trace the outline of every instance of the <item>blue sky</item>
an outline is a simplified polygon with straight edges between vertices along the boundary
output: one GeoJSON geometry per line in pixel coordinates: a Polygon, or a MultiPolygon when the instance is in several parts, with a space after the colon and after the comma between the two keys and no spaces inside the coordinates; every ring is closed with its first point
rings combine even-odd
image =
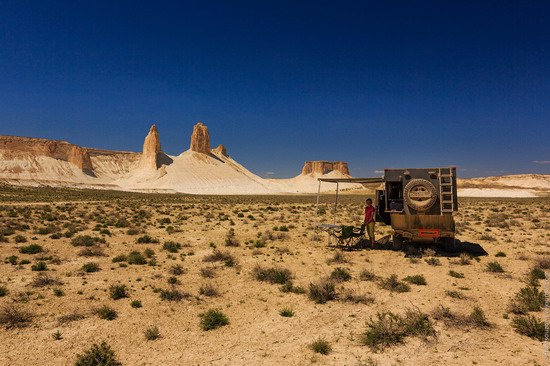
{"type": "Polygon", "coordinates": [[[231,156],[260,176],[272,171],[277,178],[298,175],[305,160],[341,160],[349,162],[352,176],[372,176],[385,167],[458,166],[462,177],[523,173],[550,173],[550,3],[543,1],[188,1],[184,2],[104,1],[87,2],[3,0],[0,9],[0,134],[64,139],[83,146],[138,151],[152,122],[158,126],[164,151],[175,156],[188,148],[192,126],[199,120],[209,126],[213,146],[223,142],[231,156]]]}

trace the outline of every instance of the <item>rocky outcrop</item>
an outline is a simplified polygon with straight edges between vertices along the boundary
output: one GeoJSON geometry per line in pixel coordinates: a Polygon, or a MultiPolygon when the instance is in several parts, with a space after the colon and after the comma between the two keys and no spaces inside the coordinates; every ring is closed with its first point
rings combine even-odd
{"type": "Polygon", "coordinates": [[[338,162],[320,161],[306,161],[302,170],[301,176],[302,175],[318,174],[321,175],[329,173],[333,171],[338,171],[345,175],[349,175],[349,170],[347,162],[336,161],[338,162]]]}
{"type": "Polygon", "coordinates": [[[190,149],[193,151],[206,154],[210,154],[211,152],[210,142],[210,138],[207,125],[206,127],[202,122],[198,122],[193,128],[193,132],[191,138],[190,149]]]}
{"type": "Polygon", "coordinates": [[[89,154],[86,149],[65,141],[36,138],[31,138],[11,136],[0,136],[0,149],[9,151],[30,153],[39,156],[45,156],[59,160],[66,161],[73,164],[87,174],[93,175],[93,165],[89,154]]]}
{"type": "Polygon", "coordinates": [[[212,154],[213,153],[219,156],[223,156],[227,157],[227,150],[225,146],[221,144],[216,148],[212,150],[212,154]]]}
{"type": "Polygon", "coordinates": [[[160,136],[156,127],[156,125],[152,125],[148,134],[145,139],[143,147],[143,151],[140,159],[139,166],[146,169],[150,170],[154,170],[158,169],[160,165],[159,160],[159,156],[161,149],[160,136]]]}
{"type": "Polygon", "coordinates": [[[333,162],[333,170],[341,172],[341,173],[346,175],[350,175],[349,169],[348,167],[348,163],[340,161],[336,161],[338,162],[333,162]]]}

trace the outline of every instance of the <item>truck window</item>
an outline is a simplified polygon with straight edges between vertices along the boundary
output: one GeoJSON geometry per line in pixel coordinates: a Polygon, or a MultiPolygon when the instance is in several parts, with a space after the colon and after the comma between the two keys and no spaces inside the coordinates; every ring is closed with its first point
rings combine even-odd
{"type": "Polygon", "coordinates": [[[403,211],[403,185],[401,181],[397,182],[386,182],[387,201],[386,212],[399,212],[403,211]]]}

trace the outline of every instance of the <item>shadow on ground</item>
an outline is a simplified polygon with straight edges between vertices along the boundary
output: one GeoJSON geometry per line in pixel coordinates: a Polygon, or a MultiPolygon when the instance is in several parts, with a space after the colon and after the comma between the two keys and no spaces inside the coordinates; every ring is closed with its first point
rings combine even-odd
{"type": "MultiPolygon", "coordinates": [[[[455,249],[451,252],[444,251],[442,246],[431,243],[426,243],[416,242],[412,244],[406,244],[400,251],[404,253],[406,257],[422,257],[422,253],[427,249],[431,249],[434,250],[437,256],[450,257],[456,257],[463,253],[466,253],[474,257],[489,255],[480,244],[464,241],[464,242],[457,239],[455,242],[455,249]]],[[[370,248],[369,241],[365,238],[356,245],[352,246],[339,247],[340,249],[348,251],[367,250],[393,250],[393,243],[390,236],[386,236],[376,241],[374,248],[370,248]]]]}

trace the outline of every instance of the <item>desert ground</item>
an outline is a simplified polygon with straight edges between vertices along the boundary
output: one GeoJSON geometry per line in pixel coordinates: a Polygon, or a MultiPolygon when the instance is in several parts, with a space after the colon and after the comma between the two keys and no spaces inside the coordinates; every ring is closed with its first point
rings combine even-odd
{"type": "MultiPolygon", "coordinates": [[[[382,245],[375,249],[343,250],[327,245],[327,234],[313,231],[315,223],[332,222],[332,195],[322,196],[320,217],[315,215],[315,196],[196,196],[177,194],[154,194],[0,186],[0,365],[87,365],[91,356],[113,356],[111,364],[144,365],[545,365],[550,360],[545,355],[544,322],[549,316],[544,307],[544,291],[550,288],[543,275],[550,270],[550,198],[461,198],[457,222],[457,237],[461,242],[457,253],[445,253],[432,246],[422,246],[409,253],[391,250],[382,245]]],[[[361,225],[364,196],[342,195],[337,218],[338,223],[361,225]]],[[[391,228],[377,225],[377,237],[389,235],[391,228]]]]}

